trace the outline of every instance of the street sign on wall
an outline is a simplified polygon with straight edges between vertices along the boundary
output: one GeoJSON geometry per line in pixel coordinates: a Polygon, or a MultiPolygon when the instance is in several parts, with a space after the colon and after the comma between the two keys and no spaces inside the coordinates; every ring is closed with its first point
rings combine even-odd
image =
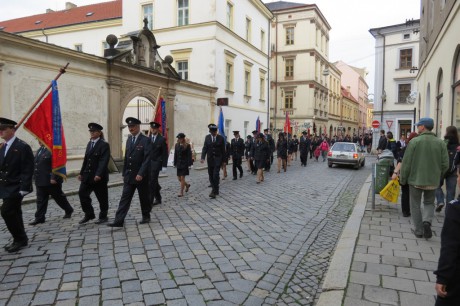
{"type": "Polygon", "coordinates": [[[380,127],[380,122],[378,120],[374,120],[372,123],[372,127],[377,129],[378,128],[380,127]]]}

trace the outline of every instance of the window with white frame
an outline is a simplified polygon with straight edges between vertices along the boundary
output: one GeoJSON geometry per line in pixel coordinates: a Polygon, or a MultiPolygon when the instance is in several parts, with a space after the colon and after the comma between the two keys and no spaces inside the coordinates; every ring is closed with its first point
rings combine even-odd
{"type": "Polygon", "coordinates": [[[246,137],[248,134],[249,121],[244,121],[244,128],[243,135],[241,136],[246,137]]]}
{"type": "Polygon", "coordinates": [[[176,64],[176,68],[178,73],[183,80],[188,80],[189,69],[189,65],[188,61],[184,60],[182,61],[177,61],[176,64]]]}
{"type": "Polygon", "coordinates": [[[294,73],[294,59],[286,59],[285,62],[285,77],[288,78],[292,78],[294,73]]]}
{"type": "Polygon", "coordinates": [[[286,30],[286,45],[293,45],[294,43],[294,27],[287,27],[286,30]]]}
{"type": "Polygon", "coordinates": [[[251,78],[251,74],[250,70],[246,70],[245,68],[244,75],[244,95],[249,96],[250,96],[251,92],[250,91],[251,82],[250,84],[251,78]]]}
{"type": "Polygon", "coordinates": [[[233,29],[233,7],[232,3],[228,2],[227,1],[226,12],[226,24],[229,29],[233,29]]]}
{"type": "Polygon", "coordinates": [[[144,4],[146,5],[142,5],[142,12],[143,16],[142,20],[147,19],[148,23],[148,29],[151,30],[153,29],[153,4],[144,4]]]}
{"type": "Polygon", "coordinates": [[[251,38],[251,23],[252,23],[250,18],[247,17],[246,20],[246,29],[245,33],[246,37],[245,36],[246,41],[250,42],[251,38]]]}
{"type": "Polygon", "coordinates": [[[294,108],[293,107],[293,99],[294,95],[293,91],[289,90],[284,92],[284,106],[286,110],[294,108]]]}
{"type": "Polygon", "coordinates": [[[265,31],[263,30],[261,30],[261,35],[260,33],[261,41],[260,50],[264,51],[265,49],[265,31]]]}
{"type": "Polygon", "coordinates": [[[261,76],[260,79],[260,100],[264,101],[265,99],[265,78],[261,76]]]}
{"type": "Polygon", "coordinates": [[[189,0],[177,0],[178,16],[178,26],[182,26],[190,24],[189,23],[189,0]]]}
{"type": "Polygon", "coordinates": [[[229,91],[233,91],[233,64],[228,62],[226,64],[226,90],[229,91]]]}
{"type": "Polygon", "coordinates": [[[410,95],[411,91],[411,84],[409,83],[405,83],[403,84],[398,84],[398,103],[407,103],[407,97],[410,95]]]}

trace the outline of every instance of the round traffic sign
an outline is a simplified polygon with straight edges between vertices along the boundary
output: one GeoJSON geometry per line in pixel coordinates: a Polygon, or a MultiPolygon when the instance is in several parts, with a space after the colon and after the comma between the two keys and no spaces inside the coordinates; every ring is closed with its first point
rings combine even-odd
{"type": "Polygon", "coordinates": [[[375,128],[379,128],[380,126],[380,122],[378,120],[374,120],[372,123],[372,127],[375,128]]]}

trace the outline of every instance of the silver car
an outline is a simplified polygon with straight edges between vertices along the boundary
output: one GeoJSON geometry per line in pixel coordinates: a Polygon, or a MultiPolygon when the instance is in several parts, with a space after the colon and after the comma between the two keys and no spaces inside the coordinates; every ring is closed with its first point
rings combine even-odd
{"type": "Polygon", "coordinates": [[[328,166],[331,167],[335,164],[340,165],[353,165],[356,170],[365,165],[365,159],[364,152],[360,149],[358,145],[354,143],[344,142],[336,142],[331,148],[328,153],[328,166]]]}

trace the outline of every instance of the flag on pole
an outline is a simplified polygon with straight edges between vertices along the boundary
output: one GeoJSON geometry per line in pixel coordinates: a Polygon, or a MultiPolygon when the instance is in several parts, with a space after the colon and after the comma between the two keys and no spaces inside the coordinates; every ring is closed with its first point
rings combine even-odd
{"type": "Polygon", "coordinates": [[[260,118],[259,115],[256,121],[256,129],[257,133],[260,133],[261,128],[260,119],[260,118]]]}
{"type": "Polygon", "coordinates": [[[41,104],[35,110],[28,119],[24,125],[24,127],[42,143],[52,154],[52,170],[53,174],[66,178],[66,165],[67,157],[65,137],[62,122],[57,84],[57,83],[54,79],[52,82],[51,92],[46,96],[41,104]]]}
{"type": "Polygon", "coordinates": [[[290,121],[289,116],[287,111],[286,110],[286,115],[284,127],[284,132],[289,133],[290,133],[291,129],[290,121]]]}
{"type": "Polygon", "coordinates": [[[224,129],[224,119],[222,107],[221,106],[218,121],[218,132],[222,137],[223,135],[225,143],[227,142],[227,141],[224,129]]]}
{"type": "Polygon", "coordinates": [[[158,102],[157,101],[158,106],[156,108],[156,113],[153,121],[161,124],[160,131],[162,135],[165,139],[168,149],[169,147],[168,137],[167,128],[166,105],[164,98],[160,96],[158,102]]]}

